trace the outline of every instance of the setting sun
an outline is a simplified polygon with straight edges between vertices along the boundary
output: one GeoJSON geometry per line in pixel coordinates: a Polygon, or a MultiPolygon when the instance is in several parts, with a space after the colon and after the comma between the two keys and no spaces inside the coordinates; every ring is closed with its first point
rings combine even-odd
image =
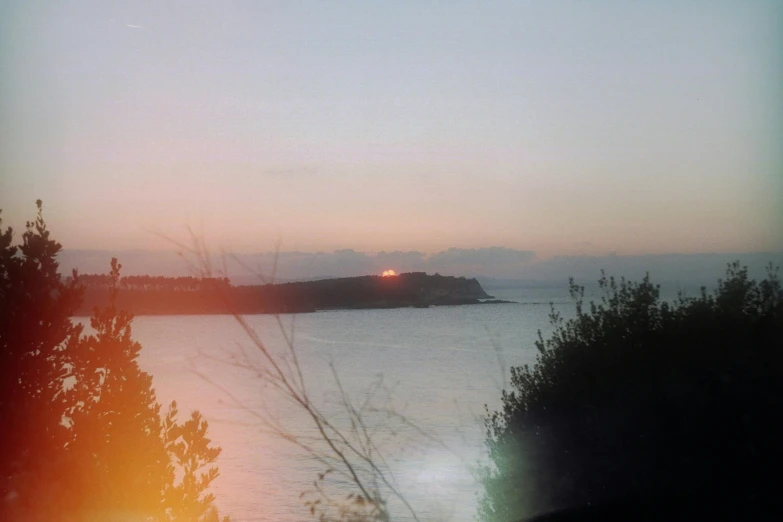
{"type": "Polygon", "coordinates": [[[397,273],[393,270],[389,269],[391,270],[387,270],[383,271],[382,276],[383,277],[390,277],[397,276],[397,273]]]}

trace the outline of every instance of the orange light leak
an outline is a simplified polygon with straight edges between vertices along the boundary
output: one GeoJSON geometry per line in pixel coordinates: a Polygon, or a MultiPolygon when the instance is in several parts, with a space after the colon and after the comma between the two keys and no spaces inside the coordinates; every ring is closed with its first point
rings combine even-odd
{"type": "Polygon", "coordinates": [[[386,270],[382,272],[382,277],[392,277],[397,276],[397,273],[393,270],[386,270]]]}

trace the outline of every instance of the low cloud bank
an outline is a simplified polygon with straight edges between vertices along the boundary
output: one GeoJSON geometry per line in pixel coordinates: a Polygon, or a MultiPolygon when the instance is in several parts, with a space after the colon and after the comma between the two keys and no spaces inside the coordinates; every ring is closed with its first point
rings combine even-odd
{"type": "MultiPolygon", "coordinates": [[[[238,256],[242,263],[266,275],[271,275],[277,257],[276,279],[280,281],[378,274],[387,269],[392,269],[399,273],[413,271],[484,278],[488,284],[504,285],[521,280],[533,282],[561,282],[572,276],[579,281],[596,281],[602,268],[610,275],[639,279],[648,271],[654,280],[664,283],[681,283],[691,285],[712,283],[724,273],[727,263],[736,260],[749,267],[752,277],[763,277],[767,264],[783,265],[783,253],[735,253],[675,254],[629,256],[564,256],[541,259],[532,251],[510,249],[501,247],[471,249],[452,248],[430,255],[416,251],[397,251],[368,254],[348,249],[331,252],[293,252],[246,254],[238,256]]],[[[154,275],[177,276],[189,275],[186,263],[175,252],[66,250],[59,257],[62,272],[68,274],[75,267],[82,273],[102,273],[107,271],[111,257],[119,257],[125,275],[154,275]]],[[[255,280],[247,271],[231,259],[228,264],[230,277],[238,284],[252,284],[255,280]]]]}

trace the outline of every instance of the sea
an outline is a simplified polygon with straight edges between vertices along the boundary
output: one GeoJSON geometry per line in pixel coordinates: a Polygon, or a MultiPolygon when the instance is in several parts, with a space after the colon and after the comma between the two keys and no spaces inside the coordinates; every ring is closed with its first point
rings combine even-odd
{"type": "Polygon", "coordinates": [[[548,318],[552,308],[567,318],[575,313],[565,285],[558,288],[488,289],[495,297],[515,303],[367,310],[340,310],[280,316],[245,315],[245,326],[229,315],[169,316],[141,316],[134,319],[132,337],[142,344],[139,365],[151,375],[159,402],[165,405],[176,400],[182,421],[195,409],[209,422],[208,437],[223,450],[216,462],[220,474],[211,487],[219,512],[235,521],[314,521],[308,502],[321,497],[320,507],[326,503],[319,489],[337,504],[356,490],[341,475],[311,418],[284,392],[286,383],[277,378],[276,368],[353,444],[365,445],[397,494],[385,489],[391,520],[413,520],[442,521],[474,521],[481,489],[476,475],[487,462],[485,417],[501,406],[501,392],[508,387],[510,367],[535,363],[538,332],[545,337],[553,330],[548,318]]]}

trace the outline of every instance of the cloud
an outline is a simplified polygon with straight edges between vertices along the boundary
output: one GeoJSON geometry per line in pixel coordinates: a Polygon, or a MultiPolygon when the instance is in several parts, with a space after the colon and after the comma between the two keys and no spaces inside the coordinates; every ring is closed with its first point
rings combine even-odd
{"type": "Polygon", "coordinates": [[[451,248],[445,251],[435,254],[428,259],[426,265],[428,271],[454,275],[475,275],[502,277],[513,277],[523,267],[537,258],[534,251],[512,249],[501,247],[487,247],[489,248],[465,249],[451,248]]]}
{"type": "Polygon", "coordinates": [[[136,29],[144,29],[144,27],[142,26],[131,24],[125,24],[126,27],[136,29]]]}
{"type": "MultiPolygon", "coordinates": [[[[648,271],[654,281],[664,284],[674,283],[682,286],[711,285],[724,274],[727,264],[735,260],[748,267],[751,278],[764,278],[767,264],[783,265],[783,253],[735,253],[677,254],[626,256],[615,255],[593,256],[561,256],[548,259],[538,259],[533,251],[495,247],[471,249],[453,248],[428,256],[418,251],[397,251],[369,254],[349,249],[326,252],[281,252],[277,257],[277,281],[328,277],[346,277],[380,273],[388,268],[399,272],[422,271],[451,275],[565,283],[570,276],[588,285],[599,279],[602,268],[610,275],[638,280],[648,271]]],[[[189,275],[186,264],[174,252],[65,250],[58,257],[61,273],[69,275],[72,268],[78,268],[81,273],[107,273],[111,257],[117,257],[123,265],[123,275],[138,275],[142,274],[174,276],[189,275]]],[[[236,256],[248,267],[270,276],[276,255],[268,252],[236,256]]],[[[237,263],[229,262],[229,275],[239,284],[254,284],[258,281],[237,263]]]]}
{"type": "Polygon", "coordinates": [[[521,273],[521,278],[540,280],[564,280],[569,277],[573,277],[579,281],[589,283],[596,282],[603,270],[609,275],[637,280],[649,273],[653,282],[689,285],[713,285],[717,279],[724,275],[728,264],[734,261],[739,261],[741,265],[748,267],[749,275],[754,278],[763,278],[766,274],[766,266],[770,263],[783,266],[783,253],[713,253],[679,254],[668,254],[625,256],[613,254],[602,256],[558,256],[529,266],[521,273]]]}
{"type": "Polygon", "coordinates": [[[122,275],[151,275],[178,276],[189,275],[187,267],[181,258],[175,252],[165,251],[129,250],[119,251],[97,250],[73,250],[65,249],[56,256],[60,266],[60,273],[69,276],[74,268],[83,274],[108,273],[112,257],[117,257],[122,266],[122,275]]]}
{"type": "Polygon", "coordinates": [[[506,263],[510,262],[517,263],[526,262],[535,258],[535,251],[518,250],[501,247],[487,247],[489,248],[465,249],[451,248],[447,250],[433,255],[428,260],[430,264],[449,263],[506,263]]]}
{"type": "Polygon", "coordinates": [[[394,269],[397,273],[405,272],[424,271],[426,267],[426,256],[423,252],[415,251],[397,251],[387,252],[383,251],[376,254],[374,258],[377,266],[382,269],[394,269]]]}
{"type": "MultiPolygon", "coordinates": [[[[379,274],[388,269],[392,269],[399,273],[421,271],[446,275],[460,275],[471,276],[486,275],[506,277],[514,277],[519,275],[521,269],[536,259],[535,252],[498,247],[462,249],[453,248],[429,256],[419,251],[382,251],[374,255],[348,249],[325,253],[284,252],[279,255],[277,276],[289,279],[329,276],[342,277],[370,274],[379,274]]],[[[262,265],[264,273],[270,273],[274,256],[270,254],[256,254],[248,256],[239,256],[245,262],[253,266],[262,265]]]]}

